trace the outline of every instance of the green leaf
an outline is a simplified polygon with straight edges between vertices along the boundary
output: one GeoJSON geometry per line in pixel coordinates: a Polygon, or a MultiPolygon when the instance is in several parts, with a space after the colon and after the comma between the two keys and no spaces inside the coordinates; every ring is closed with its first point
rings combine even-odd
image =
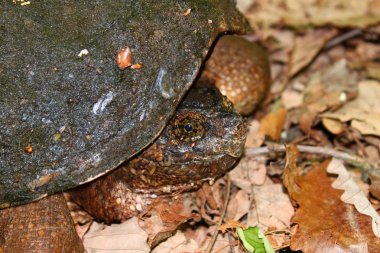
{"type": "Polygon", "coordinates": [[[247,251],[251,253],[255,252],[256,253],[274,253],[274,251],[271,245],[268,240],[265,236],[259,229],[259,228],[255,226],[256,227],[249,227],[245,230],[241,229],[242,228],[237,228],[237,232],[239,236],[239,237],[247,251]]]}

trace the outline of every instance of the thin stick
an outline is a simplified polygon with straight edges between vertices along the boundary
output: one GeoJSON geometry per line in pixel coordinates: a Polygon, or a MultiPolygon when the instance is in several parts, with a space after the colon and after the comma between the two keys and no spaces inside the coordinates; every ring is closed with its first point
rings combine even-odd
{"type": "Polygon", "coordinates": [[[223,210],[221,214],[220,219],[218,222],[216,230],[213,235],[209,244],[205,252],[208,253],[210,253],[215,243],[217,236],[219,232],[219,227],[220,227],[222,223],[227,210],[227,207],[230,195],[231,181],[229,177],[227,177],[227,186],[225,200],[223,210]]]}
{"type": "Polygon", "coordinates": [[[325,45],[323,49],[325,50],[331,48],[348,40],[358,36],[362,35],[362,30],[358,29],[354,29],[334,38],[327,43],[325,45]]]}
{"type": "MultiPolygon", "coordinates": [[[[296,145],[300,152],[303,152],[323,155],[330,156],[343,160],[348,163],[352,165],[363,169],[367,171],[374,169],[377,166],[375,166],[369,162],[362,158],[332,149],[323,147],[310,146],[302,145],[296,145]]],[[[275,144],[271,144],[266,146],[257,148],[247,148],[244,153],[249,156],[254,156],[273,153],[274,152],[286,152],[286,149],[285,145],[275,144]]]]}

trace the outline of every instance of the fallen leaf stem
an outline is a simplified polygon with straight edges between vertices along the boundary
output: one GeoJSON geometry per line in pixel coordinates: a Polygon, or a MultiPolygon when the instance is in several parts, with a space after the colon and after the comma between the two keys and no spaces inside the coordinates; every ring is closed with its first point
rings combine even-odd
{"type": "MultiPolygon", "coordinates": [[[[335,150],[330,148],[315,146],[300,145],[296,145],[300,152],[310,153],[317,154],[334,157],[342,160],[354,166],[362,169],[366,171],[374,170],[377,167],[364,159],[360,157],[343,152],[335,150]]],[[[275,152],[286,152],[286,149],[285,145],[279,144],[275,144],[273,143],[263,147],[253,148],[245,148],[245,154],[249,156],[253,156],[269,154],[275,152]]]]}

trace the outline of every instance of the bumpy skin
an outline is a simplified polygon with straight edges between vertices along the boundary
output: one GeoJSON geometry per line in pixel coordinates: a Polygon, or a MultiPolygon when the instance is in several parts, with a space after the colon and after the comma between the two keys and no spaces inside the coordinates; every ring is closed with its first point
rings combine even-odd
{"type": "Polygon", "coordinates": [[[26,252],[30,253],[51,252],[69,252],[71,253],[84,252],[83,245],[75,230],[74,225],[62,194],[58,194],[44,198],[39,201],[16,207],[0,210],[0,252],[26,252]]]}
{"type": "Polygon", "coordinates": [[[206,62],[205,70],[202,73],[201,81],[213,84],[220,90],[222,94],[228,97],[233,103],[237,111],[243,115],[247,115],[251,113],[265,96],[270,86],[270,69],[268,55],[265,49],[258,44],[250,42],[239,36],[228,35],[220,37],[213,50],[210,57],[206,62]]]}
{"type": "MultiPolygon", "coordinates": [[[[204,87],[193,87],[159,138],[148,148],[133,159],[122,165],[114,171],[95,181],[76,189],[70,193],[72,200],[96,217],[109,222],[116,220],[123,220],[136,213],[130,205],[135,205],[137,201],[132,192],[151,194],[162,194],[193,189],[197,187],[206,180],[212,180],[224,174],[231,168],[241,155],[245,141],[247,129],[245,121],[233,108],[231,102],[221,95],[219,91],[214,88],[204,87]]],[[[140,202],[140,206],[148,203],[140,202]]]]}

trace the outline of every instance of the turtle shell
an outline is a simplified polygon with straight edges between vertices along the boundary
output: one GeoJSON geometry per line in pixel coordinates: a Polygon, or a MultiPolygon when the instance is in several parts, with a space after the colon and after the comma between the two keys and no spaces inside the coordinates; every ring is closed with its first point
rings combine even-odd
{"type": "Polygon", "coordinates": [[[0,113],[0,208],[26,203],[53,193],[71,188],[96,178],[113,169],[151,143],[159,134],[195,78],[211,44],[218,34],[228,31],[242,33],[247,27],[245,20],[237,11],[232,0],[157,1],[153,0],[140,1],[130,0],[96,1],[65,0],[61,1],[1,1],[0,6],[0,113]],[[130,47],[133,63],[141,64],[143,68],[120,70],[115,61],[118,50],[130,47]]]}

